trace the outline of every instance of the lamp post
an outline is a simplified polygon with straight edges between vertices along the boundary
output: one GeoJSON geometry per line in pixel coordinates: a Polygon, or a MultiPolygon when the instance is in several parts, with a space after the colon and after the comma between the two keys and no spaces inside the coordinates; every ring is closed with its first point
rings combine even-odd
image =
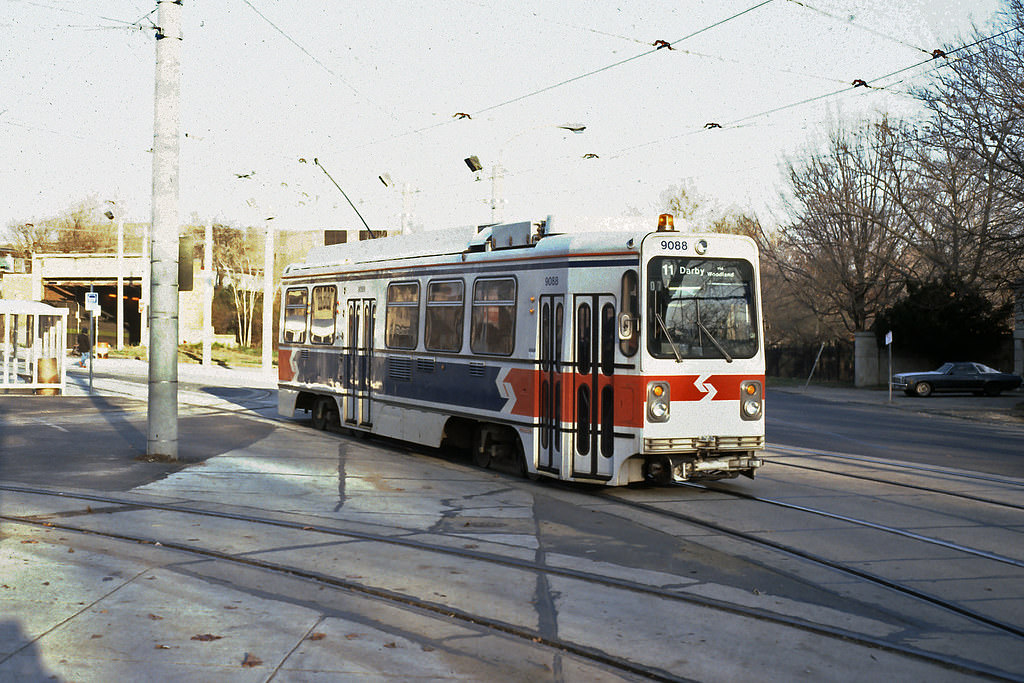
{"type": "MultiPolygon", "coordinates": [[[[116,266],[117,273],[116,300],[116,346],[117,350],[123,350],[124,344],[123,332],[124,326],[124,227],[122,211],[118,211],[116,215],[117,239],[116,266]]],[[[106,200],[110,207],[104,214],[109,220],[114,220],[115,216],[113,209],[116,203],[112,200],[106,200]]]]}

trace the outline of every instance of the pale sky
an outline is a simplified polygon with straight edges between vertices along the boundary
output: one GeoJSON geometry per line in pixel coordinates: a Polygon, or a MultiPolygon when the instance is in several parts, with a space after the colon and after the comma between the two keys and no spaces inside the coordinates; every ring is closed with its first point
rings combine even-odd
{"type": "MultiPolygon", "coordinates": [[[[722,208],[756,211],[766,220],[782,185],[781,160],[808,155],[836,123],[889,113],[908,118],[918,110],[906,90],[923,84],[942,59],[928,61],[933,49],[965,43],[973,24],[988,30],[1001,4],[998,0],[623,0],[616,2],[530,0],[361,3],[278,0],[183,0],[181,217],[255,225],[271,214],[279,228],[359,228],[359,219],[312,159],[318,158],[374,228],[398,229],[406,185],[412,225],[428,230],[490,222],[491,172],[496,163],[503,169],[499,191],[505,220],[537,220],[551,214],[614,216],[636,211],[655,216],[663,190],[682,183],[722,208]],[[462,160],[472,154],[485,166],[478,182],[462,160]],[[667,41],[674,49],[654,49],[655,41],[667,41]],[[581,134],[557,126],[586,125],[581,134]],[[876,88],[850,87],[857,78],[876,88]]],[[[53,216],[86,199],[114,200],[129,220],[150,220],[155,0],[3,0],[0,4],[0,227],[53,216]]]]}

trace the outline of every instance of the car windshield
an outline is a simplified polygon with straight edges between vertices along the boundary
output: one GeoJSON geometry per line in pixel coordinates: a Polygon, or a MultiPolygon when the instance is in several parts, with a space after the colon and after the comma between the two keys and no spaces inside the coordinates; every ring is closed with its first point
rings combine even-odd
{"type": "Polygon", "coordinates": [[[935,372],[943,374],[947,374],[951,371],[953,367],[953,363],[945,363],[936,370],[935,372]]]}
{"type": "Polygon", "coordinates": [[[757,352],[758,344],[752,265],[746,261],[735,259],[703,259],[658,256],[650,260],[647,273],[648,307],[647,327],[649,353],[656,358],[723,358],[730,362],[733,358],[750,358],[757,352]]]}

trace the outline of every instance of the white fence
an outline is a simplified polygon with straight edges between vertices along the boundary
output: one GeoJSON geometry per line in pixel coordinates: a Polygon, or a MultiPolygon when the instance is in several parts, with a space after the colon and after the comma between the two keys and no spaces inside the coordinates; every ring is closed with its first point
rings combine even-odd
{"type": "Polygon", "coordinates": [[[41,393],[64,393],[66,377],[66,347],[67,309],[54,307],[38,302],[0,299],[0,392],[12,389],[25,390],[34,389],[41,393]]]}

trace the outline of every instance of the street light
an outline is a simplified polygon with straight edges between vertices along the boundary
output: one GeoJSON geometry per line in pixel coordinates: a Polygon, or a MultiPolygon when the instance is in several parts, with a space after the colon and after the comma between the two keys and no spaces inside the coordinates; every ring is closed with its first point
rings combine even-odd
{"type": "MultiPolygon", "coordinates": [[[[121,211],[117,216],[117,253],[116,258],[117,284],[116,325],[117,329],[116,338],[116,348],[122,351],[124,347],[124,262],[124,226],[121,211]]],[[[113,209],[117,203],[112,200],[105,200],[111,206],[103,214],[108,220],[113,221],[115,217],[113,209]]]]}

